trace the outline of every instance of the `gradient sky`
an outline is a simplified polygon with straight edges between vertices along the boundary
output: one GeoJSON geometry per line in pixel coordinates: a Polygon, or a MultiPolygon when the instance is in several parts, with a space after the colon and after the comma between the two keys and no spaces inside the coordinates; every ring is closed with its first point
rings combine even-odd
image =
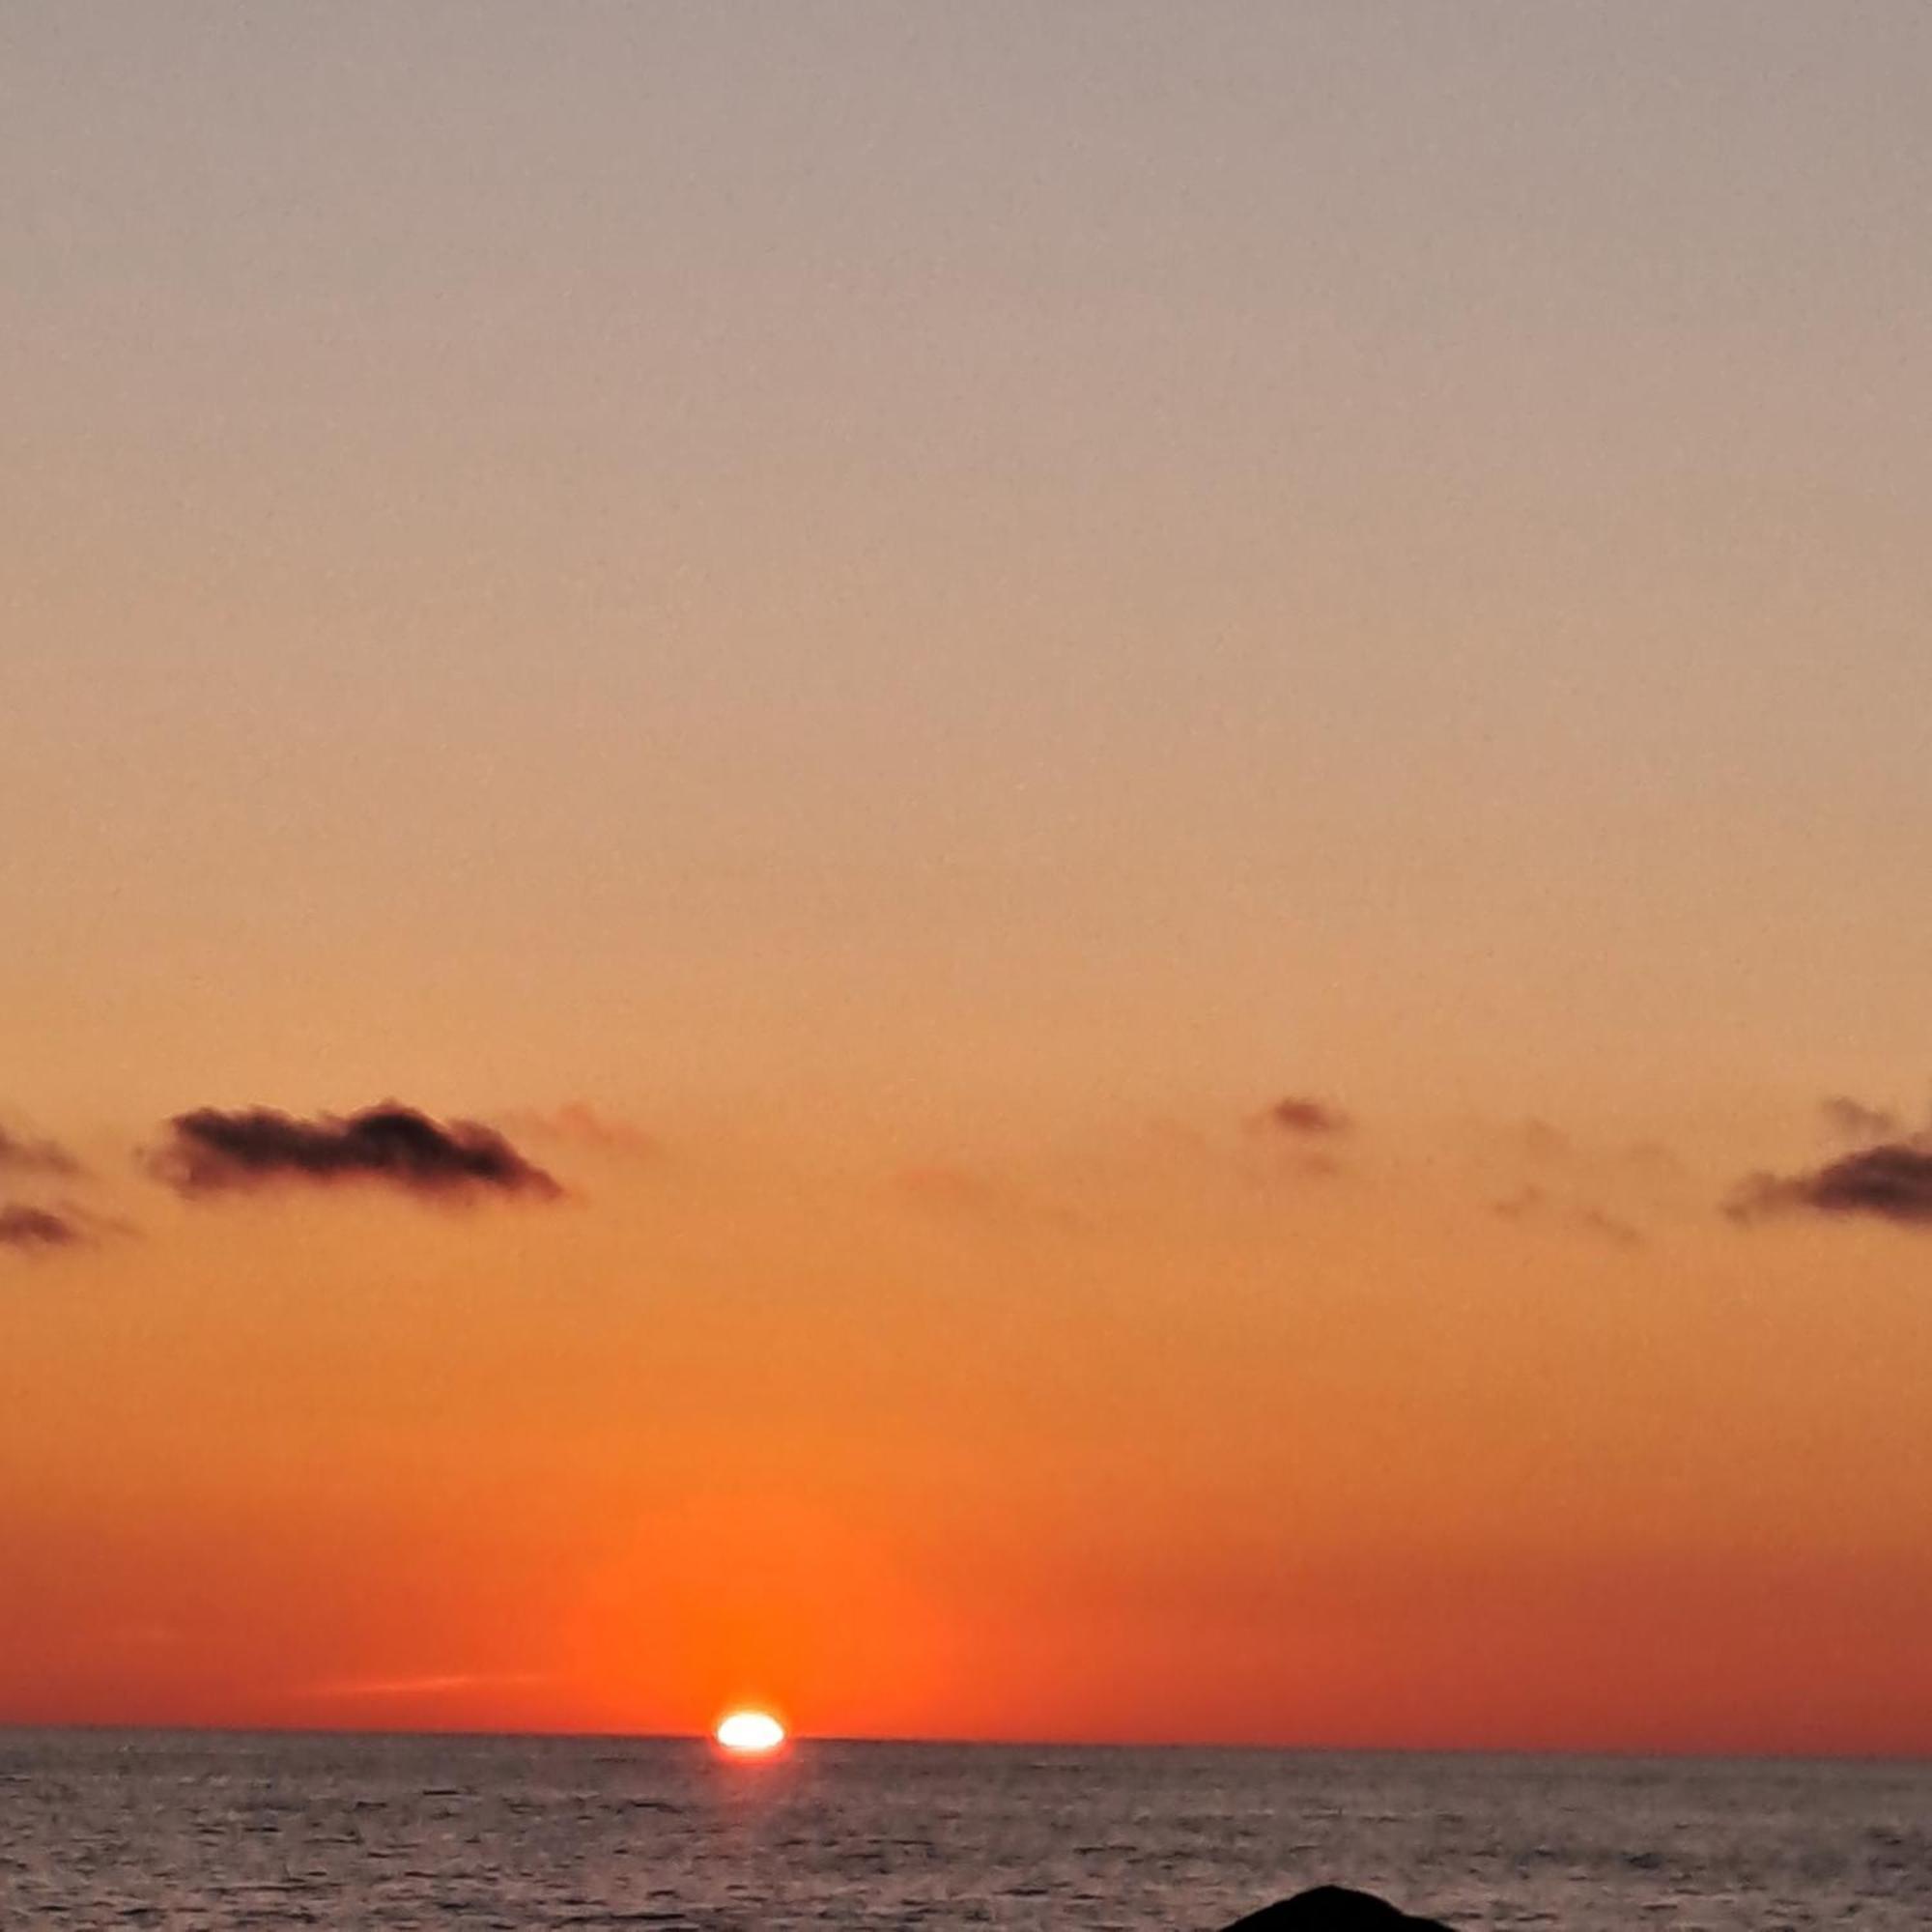
{"type": "Polygon", "coordinates": [[[748,1696],[820,1733],[1932,1751],[1932,1202],[1847,1207],[1816,1177],[1866,1147],[1927,1148],[1932,966],[1932,12],[1918,0],[935,4],[22,4],[0,14],[0,1719],[693,1729],[748,1696]],[[190,1108],[344,1112],[387,1098],[501,1129],[569,1198],[454,1200],[311,1179],[182,1200],[142,1163],[190,1108]],[[7,1236],[6,1208],[59,1215],[71,1243],[7,1236]],[[1293,1095],[1347,1119],[1270,1119],[1293,1095]]]}

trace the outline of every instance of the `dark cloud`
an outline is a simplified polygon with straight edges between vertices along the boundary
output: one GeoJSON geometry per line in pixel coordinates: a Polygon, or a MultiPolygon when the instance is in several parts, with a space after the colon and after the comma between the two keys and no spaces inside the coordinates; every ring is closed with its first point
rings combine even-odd
{"type": "Polygon", "coordinates": [[[1844,1139],[1861,1142],[1876,1142],[1897,1135],[1903,1122],[1890,1110],[1867,1105],[1850,1096],[1832,1095],[1819,1102],[1819,1111],[1829,1130],[1844,1139]]]}
{"type": "Polygon", "coordinates": [[[46,1253],[82,1244],[87,1237],[78,1221],[62,1212],[24,1204],[0,1204],[0,1248],[30,1254],[46,1253]]]}
{"type": "Polygon", "coordinates": [[[1884,1142],[1845,1155],[1812,1171],[1791,1176],[1758,1174],[1744,1180],[1726,1203],[1726,1211],[1735,1221],[1747,1222],[1781,1214],[1813,1213],[1833,1217],[1864,1216],[1906,1226],[1932,1228],[1932,1141],[1916,1138],[1884,1142]]]}
{"type": "Polygon", "coordinates": [[[1258,1117],[1257,1125],[1297,1137],[1324,1137],[1346,1133],[1352,1125],[1350,1116],[1324,1101],[1302,1096],[1287,1096],[1273,1103],[1258,1117]]]}
{"type": "Polygon", "coordinates": [[[346,1117],[295,1118],[267,1108],[233,1112],[207,1108],[174,1117],[168,1142],[149,1156],[152,1171],[180,1193],[192,1197],[289,1183],[376,1182],[426,1197],[456,1201],[486,1192],[554,1200],[563,1191],[553,1177],[530,1161],[497,1130],[473,1122],[439,1122],[414,1109],[391,1102],[346,1117]]]}
{"type": "Polygon", "coordinates": [[[64,1148],[49,1140],[20,1138],[0,1127],[0,1170],[63,1177],[75,1177],[82,1171],[80,1162],[64,1148]]]}

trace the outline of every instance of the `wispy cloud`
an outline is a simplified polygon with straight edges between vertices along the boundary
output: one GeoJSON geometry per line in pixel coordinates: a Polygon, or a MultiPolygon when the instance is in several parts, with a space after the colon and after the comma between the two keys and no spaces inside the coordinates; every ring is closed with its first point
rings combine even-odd
{"type": "Polygon", "coordinates": [[[1643,1244],[1643,1236],[1634,1225],[1591,1203],[1557,1198],[1539,1186],[1528,1186],[1492,1203],[1491,1210],[1496,1217],[1517,1224],[1535,1224],[1589,1236],[1627,1250],[1643,1244]]]}
{"type": "Polygon", "coordinates": [[[1547,1163],[1562,1162],[1572,1157],[1576,1150],[1570,1136],[1546,1120],[1533,1117],[1522,1121],[1515,1131],[1514,1138],[1520,1151],[1532,1160],[1547,1163]]]}
{"type": "Polygon", "coordinates": [[[1819,1102],[1819,1112],[1828,1129],[1842,1139],[1858,1142],[1874,1142],[1896,1136],[1903,1124],[1898,1116],[1887,1108],[1871,1106],[1850,1096],[1831,1094],[1819,1102]]]}
{"type": "Polygon", "coordinates": [[[62,1145],[48,1139],[19,1137],[0,1127],[0,1171],[66,1178],[75,1177],[83,1172],[81,1162],[62,1145]]]}
{"type": "Polygon", "coordinates": [[[470,1121],[439,1122],[412,1108],[392,1101],[345,1117],[296,1118],[268,1108],[232,1112],[204,1108],[173,1118],[166,1142],[148,1156],[154,1174],[185,1197],[203,1197],[281,1185],[380,1184],[417,1196],[459,1202],[489,1193],[554,1201],[564,1192],[557,1181],[493,1128],[470,1121]]]}
{"type": "Polygon", "coordinates": [[[584,1101],[576,1099],[548,1110],[528,1110],[511,1117],[517,1129],[541,1137],[564,1141],[608,1153],[637,1160],[653,1159],[663,1152],[663,1145],[657,1136],[635,1123],[610,1114],[584,1101]]]}
{"type": "Polygon", "coordinates": [[[1309,1095],[1290,1095],[1277,1099],[1246,1119],[1245,1127],[1253,1141],[1271,1145],[1264,1168],[1270,1179],[1284,1170],[1314,1179],[1332,1179],[1345,1171],[1335,1148],[1354,1131],[1353,1118],[1334,1103],[1309,1095]]]}
{"type": "Polygon", "coordinates": [[[955,1165],[930,1164],[902,1168],[890,1179],[895,1197],[921,1212],[937,1217],[992,1225],[1051,1228],[1065,1234],[1078,1231],[1082,1222],[1071,1210],[1040,1201],[990,1176],[955,1165]]]}
{"type": "Polygon", "coordinates": [[[43,1255],[84,1244],[90,1237],[82,1221],[71,1213],[25,1204],[0,1204],[0,1248],[26,1255],[43,1255]]]}

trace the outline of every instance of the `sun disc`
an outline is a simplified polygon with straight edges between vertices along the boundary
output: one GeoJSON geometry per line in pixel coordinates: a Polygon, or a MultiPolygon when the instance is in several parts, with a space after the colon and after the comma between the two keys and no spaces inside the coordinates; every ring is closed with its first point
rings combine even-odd
{"type": "Polygon", "coordinates": [[[766,1712],[744,1710],[733,1712],[723,1719],[717,1726],[714,1735],[719,1746],[727,1751],[741,1755],[758,1755],[772,1752],[784,1742],[786,1735],[782,1725],[766,1712]]]}

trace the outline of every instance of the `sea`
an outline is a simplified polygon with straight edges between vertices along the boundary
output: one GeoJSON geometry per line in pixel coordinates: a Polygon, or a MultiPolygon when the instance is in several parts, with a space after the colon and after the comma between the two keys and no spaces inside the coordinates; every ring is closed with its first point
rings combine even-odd
{"type": "Polygon", "coordinates": [[[729,1762],[697,1741],[0,1731],[0,1927],[6,1932],[241,1932],[298,1926],[355,1932],[531,1932],[541,1928],[660,1928],[660,1932],[801,1932],[801,1928],[1012,1928],[1012,1932],[1208,1932],[1269,1901],[1320,1882],[1356,1886],[1463,1928],[1554,1926],[1576,1932],[1856,1927],[1864,1932],[1932,1929],[1932,1764],[1333,1753],[799,1742],[772,1761],[729,1762]]]}

